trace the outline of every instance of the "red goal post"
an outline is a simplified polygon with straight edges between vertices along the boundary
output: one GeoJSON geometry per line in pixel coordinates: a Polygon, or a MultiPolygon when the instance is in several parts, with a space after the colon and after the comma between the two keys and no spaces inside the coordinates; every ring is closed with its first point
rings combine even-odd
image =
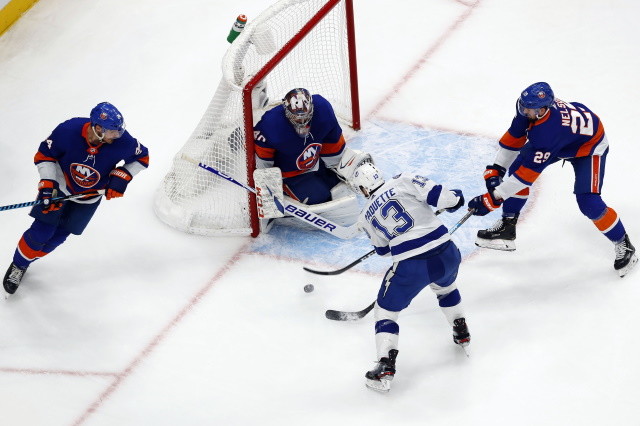
{"type": "Polygon", "coordinates": [[[223,60],[223,77],[207,110],[193,133],[175,157],[171,169],[164,179],[155,199],[154,208],[158,216],[166,223],[185,232],[203,235],[259,235],[259,223],[254,195],[211,174],[204,173],[196,166],[182,159],[185,154],[217,169],[221,172],[253,186],[253,173],[255,162],[253,126],[265,111],[278,104],[284,95],[293,87],[305,87],[313,93],[320,93],[331,102],[341,123],[359,130],[360,121],[353,9],[352,0],[281,0],[270,7],[249,23],[229,48],[223,60]]]}

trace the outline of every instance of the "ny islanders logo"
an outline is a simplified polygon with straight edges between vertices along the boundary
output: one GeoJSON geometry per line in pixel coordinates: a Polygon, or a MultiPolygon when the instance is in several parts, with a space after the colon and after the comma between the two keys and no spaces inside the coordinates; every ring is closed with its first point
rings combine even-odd
{"type": "Polygon", "coordinates": [[[299,170],[310,170],[314,168],[318,161],[320,156],[321,144],[313,143],[308,146],[305,149],[298,157],[296,161],[297,166],[299,170]]]}
{"type": "Polygon", "coordinates": [[[100,178],[100,173],[95,169],[85,164],[79,163],[72,163],[70,166],[70,174],[72,179],[75,184],[83,188],[90,188],[96,185],[100,178]]]}

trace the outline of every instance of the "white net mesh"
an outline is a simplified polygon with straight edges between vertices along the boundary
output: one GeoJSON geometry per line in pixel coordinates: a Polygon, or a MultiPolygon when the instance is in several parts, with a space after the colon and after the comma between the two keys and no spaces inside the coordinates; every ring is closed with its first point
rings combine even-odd
{"type": "Polygon", "coordinates": [[[223,60],[223,77],[211,102],[196,129],[174,159],[172,167],[164,179],[155,201],[155,211],[164,222],[184,232],[205,235],[251,234],[248,191],[182,159],[185,154],[243,183],[248,183],[249,169],[245,133],[245,119],[257,121],[265,110],[276,105],[289,90],[296,87],[305,87],[312,93],[320,93],[331,102],[339,119],[349,126],[352,122],[351,87],[350,81],[345,0],[281,0],[248,24],[228,50],[223,60]],[[243,87],[280,51],[288,52],[253,91],[253,117],[243,117],[243,87]],[[294,47],[287,43],[324,8],[337,5],[294,47]]]}

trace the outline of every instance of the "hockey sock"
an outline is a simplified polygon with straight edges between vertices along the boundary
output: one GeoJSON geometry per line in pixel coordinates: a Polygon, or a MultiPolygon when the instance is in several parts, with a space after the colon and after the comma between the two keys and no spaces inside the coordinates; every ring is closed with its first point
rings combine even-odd
{"type": "Polygon", "coordinates": [[[623,239],[626,231],[618,215],[614,209],[607,207],[599,194],[593,193],[576,194],[576,200],[580,209],[583,214],[593,221],[594,225],[611,241],[614,243],[623,239]]]}
{"type": "Polygon", "coordinates": [[[23,234],[14,253],[13,263],[22,269],[26,269],[31,263],[39,258],[43,257],[50,252],[45,250],[45,246],[56,232],[56,226],[47,224],[41,221],[35,220],[29,229],[23,234]]]}
{"type": "Polygon", "coordinates": [[[529,193],[529,188],[524,189],[513,196],[505,200],[502,206],[503,210],[503,216],[508,217],[518,217],[522,209],[526,203],[528,199],[529,193]]]}

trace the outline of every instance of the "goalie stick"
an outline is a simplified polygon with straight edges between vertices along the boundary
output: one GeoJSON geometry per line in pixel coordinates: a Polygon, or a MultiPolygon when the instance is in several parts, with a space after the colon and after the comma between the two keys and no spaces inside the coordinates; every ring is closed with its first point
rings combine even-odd
{"type": "MultiPolygon", "coordinates": [[[[311,273],[321,275],[337,275],[342,273],[346,271],[375,254],[375,249],[374,249],[359,258],[346,266],[342,268],[332,271],[320,271],[312,269],[307,267],[303,267],[304,270],[311,273]]],[[[436,217],[444,210],[439,210],[435,212],[436,217]]]]}
{"type": "MultiPolygon", "coordinates": [[[[279,200],[274,194],[274,200],[279,210],[286,215],[291,216],[305,223],[339,238],[344,239],[352,239],[358,232],[357,224],[347,227],[340,225],[326,218],[322,217],[307,210],[306,206],[300,203],[296,203],[290,202],[285,199],[279,200]]],[[[254,188],[242,183],[210,166],[209,166],[183,154],[181,158],[198,166],[228,181],[237,185],[256,195],[258,191],[254,188]]],[[[267,190],[273,195],[272,191],[267,186],[267,190]]]]}
{"type": "MultiPolygon", "coordinates": [[[[102,189],[95,192],[77,194],[60,197],[53,198],[49,201],[53,202],[70,200],[82,198],[89,196],[104,195],[105,191],[106,190],[102,189]]],[[[0,206],[0,211],[10,210],[20,208],[33,206],[41,204],[43,200],[35,200],[35,201],[13,204],[12,205],[0,206]]]]}
{"type": "MultiPolygon", "coordinates": [[[[375,301],[361,311],[354,312],[334,310],[327,310],[325,313],[326,318],[331,320],[340,321],[355,321],[360,319],[367,315],[370,311],[374,308],[376,301],[375,301]]],[[[448,234],[451,234],[457,230],[474,212],[474,210],[469,210],[451,229],[448,234]]]]}

